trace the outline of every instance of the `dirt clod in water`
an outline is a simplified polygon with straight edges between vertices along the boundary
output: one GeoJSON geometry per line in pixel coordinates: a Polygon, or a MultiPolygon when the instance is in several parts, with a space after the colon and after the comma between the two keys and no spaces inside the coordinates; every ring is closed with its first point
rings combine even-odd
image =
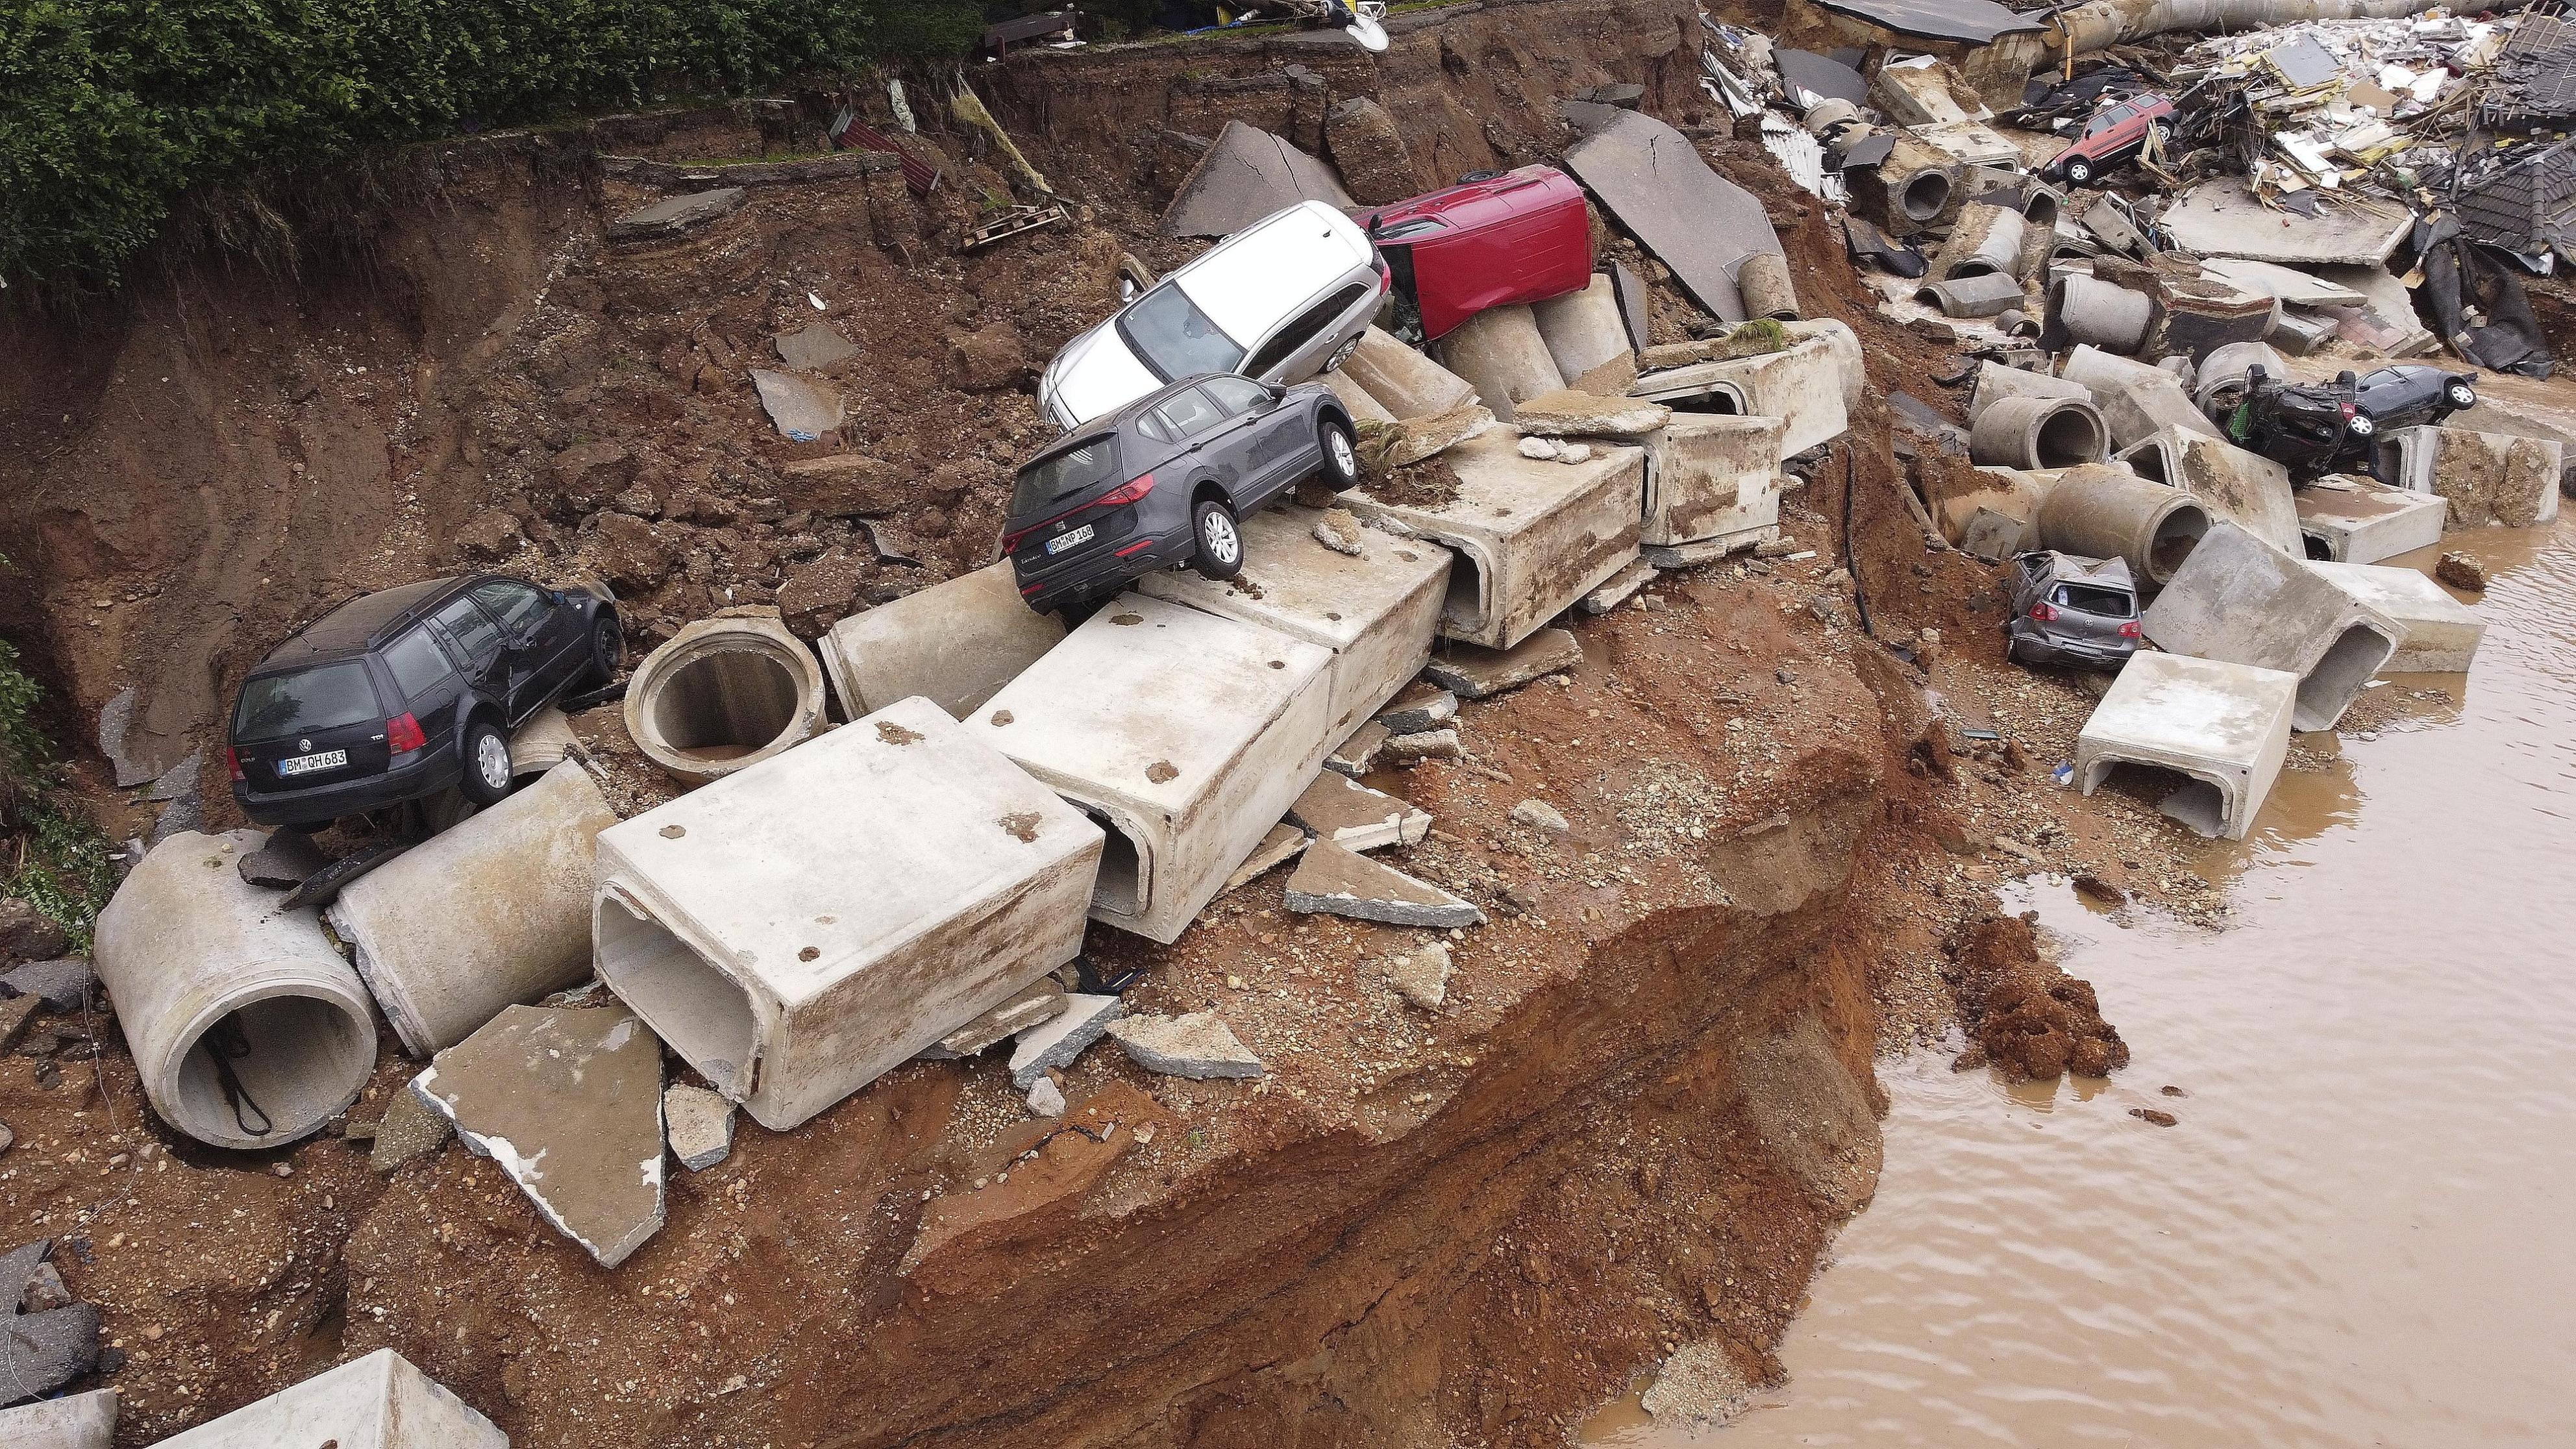
{"type": "Polygon", "coordinates": [[[1977,1050],[2015,1079],[2048,1080],[2068,1072],[2081,1076],[2102,1076],[2129,1063],[2129,1050],[2114,1027],[2103,1020],[2094,989],[2088,982],[2068,976],[2041,958],[2030,923],[2020,917],[1998,916],[1973,923],[1963,930],[1952,951],[1953,983],[1977,1050]]]}
{"type": "Polygon", "coordinates": [[[2129,1115],[2158,1127],[2173,1127],[2178,1125],[2178,1119],[2172,1114],[2155,1108],[2136,1107],[2129,1109],[2129,1115]]]}

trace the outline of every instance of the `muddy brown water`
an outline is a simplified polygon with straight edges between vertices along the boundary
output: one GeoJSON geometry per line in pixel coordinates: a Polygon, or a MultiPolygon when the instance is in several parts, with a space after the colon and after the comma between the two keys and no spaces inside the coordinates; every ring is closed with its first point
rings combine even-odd
{"type": "Polygon", "coordinates": [[[2471,676],[2401,676],[2397,686],[2450,689],[2457,705],[2418,703],[2372,738],[2347,735],[2335,770],[2283,776],[2249,841],[2210,849],[2203,868],[2230,885],[2236,923],[2221,933],[2091,909],[2060,882],[2032,882],[2023,893],[2136,1050],[2132,1067],[2111,1080],[2013,1088],[1983,1073],[1953,1074],[1937,1052],[1881,1065],[1893,1100],[1876,1202],[1846,1229],[1781,1352],[1791,1378],[1728,1427],[1692,1429],[1650,1421],[1631,1398],[1598,1415],[1580,1442],[1657,1449],[1694,1445],[2576,1445],[2576,891],[2576,520],[2550,530],[2488,530],[2447,538],[2489,562],[2485,639],[2471,676]],[[2132,1107],[2171,1111],[2169,1130],[2132,1117],[2132,1107]]]}

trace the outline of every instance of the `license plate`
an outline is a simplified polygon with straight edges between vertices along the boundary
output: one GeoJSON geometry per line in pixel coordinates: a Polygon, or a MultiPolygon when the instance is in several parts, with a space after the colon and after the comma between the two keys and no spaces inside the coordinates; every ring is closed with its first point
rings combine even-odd
{"type": "Polygon", "coordinates": [[[307,774],[345,766],[348,758],[346,749],[338,749],[303,756],[279,759],[275,770],[281,777],[307,774]]]}
{"type": "Polygon", "coordinates": [[[1059,554],[1089,541],[1094,537],[1094,525],[1085,525],[1047,541],[1046,552],[1051,555],[1059,554]]]}

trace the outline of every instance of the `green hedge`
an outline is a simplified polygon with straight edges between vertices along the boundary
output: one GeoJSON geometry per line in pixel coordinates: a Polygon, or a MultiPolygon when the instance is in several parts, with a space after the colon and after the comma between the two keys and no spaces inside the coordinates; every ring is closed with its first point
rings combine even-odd
{"type": "Polygon", "coordinates": [[[796,79],[828,77],[870,62],[959,54],[974,44],[983,22],[975,0],[0,0],[0,280],[110,285],[123,264],[152,241],[190,187],[312,167],[368,146],[643,105],[659,97],[752,94],[796,79]]]}

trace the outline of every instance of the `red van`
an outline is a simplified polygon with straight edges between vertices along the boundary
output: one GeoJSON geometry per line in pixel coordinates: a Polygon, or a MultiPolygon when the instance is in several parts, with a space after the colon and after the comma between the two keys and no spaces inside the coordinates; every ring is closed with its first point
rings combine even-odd
{"type": "Polygon", "coordinates": [[[1439,338],[1481,310],[1502,305],[1534,302],[1580,290],[1589,284],[1594,264],[1588,213],[1582,189],[1571,177],[1551,167],[1533,164],[1364,212],[1368,232],[1392,270],[1396,294],[1418,315],[1424,343],[1439,338]]]}

